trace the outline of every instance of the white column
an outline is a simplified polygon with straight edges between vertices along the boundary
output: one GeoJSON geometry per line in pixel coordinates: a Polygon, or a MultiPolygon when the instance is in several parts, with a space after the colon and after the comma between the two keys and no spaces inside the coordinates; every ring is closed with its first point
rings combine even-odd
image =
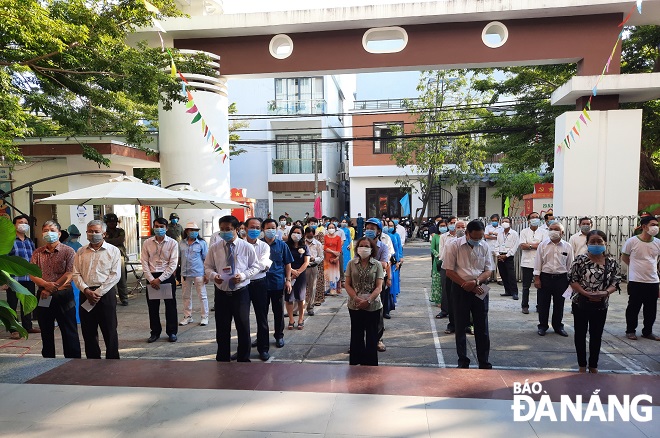
{"type": "MultiPolygon", "coordinates": [[[[214,151],[214,146],[203,134],[201,121],[191,125],[194,114],[188,114],[184,103],[175,103],[169,112],[159,108],[159,145],[162,183],[163,187],[176,183],[189,183],[200,191],[224,198],[230,199],[230,161],[228,157],[223,164],[221,152],[214,151]]],[[[228,98],[225,78],[212,78],[213,84],[198,82],[204,86],[192,92],[194,102],[217,142],[228,150],[228,98]]],[[[201,227],[202,220],[212,220],[215,228],[218,218],[226,214],[230,214],[230,210],[216,210],[182,209],[177,211],[182,227],[188,221],[194,221],[201,227]]],[[[167,219],[173,210],[165,209],[164,214],[167,219]]],[[[195,80],[200,81],[198,75],[195,80]]]]}
{"type": "MultiPolygon", "coordinates": [[[[636,215],[638,206],[640,153],[641,145],[642,110],[589,111],[591,121],[581,127],[580,134],[572,144],[570,149],[562,147],[560,152],[555,151],[554,178],[554,214],[560,216],[571,216],[636,215]]],[[[572,111],[563,114],[556,119],[555,143],[561,142],[573,127],[581,112],[572,111]]]]}
{"type": "Polygon", "coordinates": [[[470,219],[479,218],[479,188],[478,184],[474,184],[470,186],[470,219]]]}

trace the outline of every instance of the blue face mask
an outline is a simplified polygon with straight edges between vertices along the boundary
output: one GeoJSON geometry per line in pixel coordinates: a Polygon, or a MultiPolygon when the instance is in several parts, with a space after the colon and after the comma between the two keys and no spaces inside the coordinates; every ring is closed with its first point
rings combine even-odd
{"type": "Polygon", "coordinates": [[[164,228],[154,228],[154,234],[157,236],[161,237],[165,235],[166,233],[166,229],[164,228]]]}
{"type": "Polygon", "coordinates": [[[594,255],[599,255],[604,253],[606,249],[606,245],[588,245],[587,248],[588,248],[588,252],[594,255]]]}
{"type": "Polygon", "coordinates": [[[43,235],[44,240],[48,243],[52,243],[56,242],[59,238],[59,233],[51,231],[49,232],[44,232],[43,235]]]}
{"type": "Polygon", "coordinates": [[[197,239],[199,235],[199,232],[197,231],[190,231],[188,234],[189,238],[193,239],[197,239]]]}
{"type": "Polygon", "coordinates": [[[384,233],[388,233],[389,231],[389,227],[385,226],[382,228],[382,232],[384,233]]]}
{"type": "Polygon", "coordinates": [[[492,221],[491,224],[493,227],[497,227],[499,223],[498,221],[492,221]]]}
{"type": "Polygon", "coordinates": [[[229,242],[233,240],[235,236],[233,231],[220,231],[219,235],[225,242],[229,242]]]}
{"type": "Polygon", "coordinates": [[[538,218],[534,218],[530,220],[530,225],[533,226],[537,227],[540,226],[541,222],[542,221],[538,218]]]}
{"type": "Polygon", "coordinates": [[[310,228],[315,231],[317,229],[317,225],[310,225],[310,228]]]}
{"type": "Polygon", "coordinates": [[[471,239],[467,239],[468,243],[473,247],[475,247],[479,245],[481,241],[481,239],[477,240],[471,239]]]}
{"type": "Polygon", "coordinates": [[[176,224],[178,223],[178,219],[174,218],[172,220],[171,218],[171,222],[172,224],[176,224]]]}
{"type": "Polygon", "coordinates": [[[455,231],[456,227],[454,224],[450,224],[449,226],[448,224],[448,230],[451,232],[455,231]]]}
{"type": "Polygon", "coordinates": [[[247,235],[250,239],[254,240],[258,239],[261,233],[262,232],[258,229],[248,229],[247,231],[247,235]]]}
{"type": "Polygon", "coordinates": [[[277,231],[276,230],[271,228],[272,229],[268,229],[264,230],[264,234],[267,239],[273,239],[276,237],[277,233],[277,231]]]}
{"type": "Polygon", "coordinates": [[[394,225],[397,226],[399,224],[399,220],[393,220],[394,225]]]}
{"type": "Polygon", "coordinates": [[[328,227],[330,223],[329,222],[325,222],[324,227],[327,228],[328,227]]]}
{"type": "Polygon", "coordinates": [[[365,230],[364,234],[366,235],[364,236],[370,239],[375,239],[376,237],[376,231],[374,230],[365,230]]]}
{"type": "Polygon", "coordinates": [[[439,227],[439,232],[442,234],[447,232],[448,230],[449,229],[445,226],[441,226],[443,227],[439,227]]]}
{"type": "Polygon", "coordinates": [[[547,225],[549,226],[557,222],[556,220],[548,220],[547,225]]]}

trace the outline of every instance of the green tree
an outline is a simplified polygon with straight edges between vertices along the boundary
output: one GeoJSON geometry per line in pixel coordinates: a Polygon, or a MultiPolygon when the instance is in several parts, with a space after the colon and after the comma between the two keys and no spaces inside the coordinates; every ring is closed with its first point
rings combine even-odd
{"type": "MultiPolygon", "coordinates": [[[[170,61],[168,53],[140,42],[133,45],[127,44],[128,36],[141,27],[150,26],[155,14],[146,10],[143,0],[0,0],[0,154],[10,161],[21,160],[20,152],[13,144],[14,137],[57,135],[67,137],[108,133],[124,137],[127,144],[142,148],[150,141],[149,129],[157,126],[157,106],[160,99],[167,110],[174,101],[184,101],[179,84],[166,68],[170,61]]],[[[183,57],[173,50],[174,61],[186,71],[211,75],[217,74],[207,63],[207,56],[200,55],[183,57]]],[[[161,12],[159,18],[181,16],[173,0],[151,0],[161,12]]],[[[83,155],[103,165],[110,165],[86,145],[81,145],[83,155]]]]}
{"type": "Polygon", "coordinates": [[[466,107],[476,102],[488,93],[475,93],[470,85],[472,78],[464,70],[447,70],[443,71],[422,71],[417,88],[421,95],[418,100],[405,102],[407,109],[416,118],[413,127],[395,147],[391,157],[406,173],[396,181],[402,188],[416,190],[423,205],[417,213],[416,221],[418,225],[426,213],[432,189],[441,180],[454,184],[466,181],[470,176],[481,175],[485,170],[484,160],[486,157],[480,136],[469,134],[455,134],[459,132],[469,132],[474,126],[475,121],[484,116],[486,109],[466,107]]]}

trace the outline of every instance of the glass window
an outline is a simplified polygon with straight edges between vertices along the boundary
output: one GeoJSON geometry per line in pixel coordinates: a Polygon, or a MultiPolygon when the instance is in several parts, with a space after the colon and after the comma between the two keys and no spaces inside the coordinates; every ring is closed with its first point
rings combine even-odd
{"type": "MultiPolygon", "coordinates": [[[[283,142],[275,144],[275,156],[273,160],[273,174],[309,174],[314,173],[313,159],[314,157],[314,140],[320,136],[312,135],[279,135],[275,137],[277,142],[283,142]]],[[[317,159],[318,172],[322,172],[322,168],[320,158],[321,153],[319,145],[316,152],[320,155],[317,159]]]]}
{"type": "Polygon", "coordinates": [[[470,187],[457,187],[457,216],[462,217],[470,215],[470,187]]]}
{"type": "Polygon", "coordinates": [[[395,137],[403,133],[403,122],[389,122],[385,123],[374,123],[374,139],[373,154],[392,154],[399,145],[399,141],[395,137]]]}

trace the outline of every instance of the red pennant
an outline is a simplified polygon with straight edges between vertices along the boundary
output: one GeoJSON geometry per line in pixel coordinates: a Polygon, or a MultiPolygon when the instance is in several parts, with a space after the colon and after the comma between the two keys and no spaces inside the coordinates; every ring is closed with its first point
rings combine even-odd
{"type": "Polygon", "coordinates": [[[194,106],[186,111],[188,113],[193,114],[197,112],[198,110],[198,109],[195,104],[194,106]]]}

